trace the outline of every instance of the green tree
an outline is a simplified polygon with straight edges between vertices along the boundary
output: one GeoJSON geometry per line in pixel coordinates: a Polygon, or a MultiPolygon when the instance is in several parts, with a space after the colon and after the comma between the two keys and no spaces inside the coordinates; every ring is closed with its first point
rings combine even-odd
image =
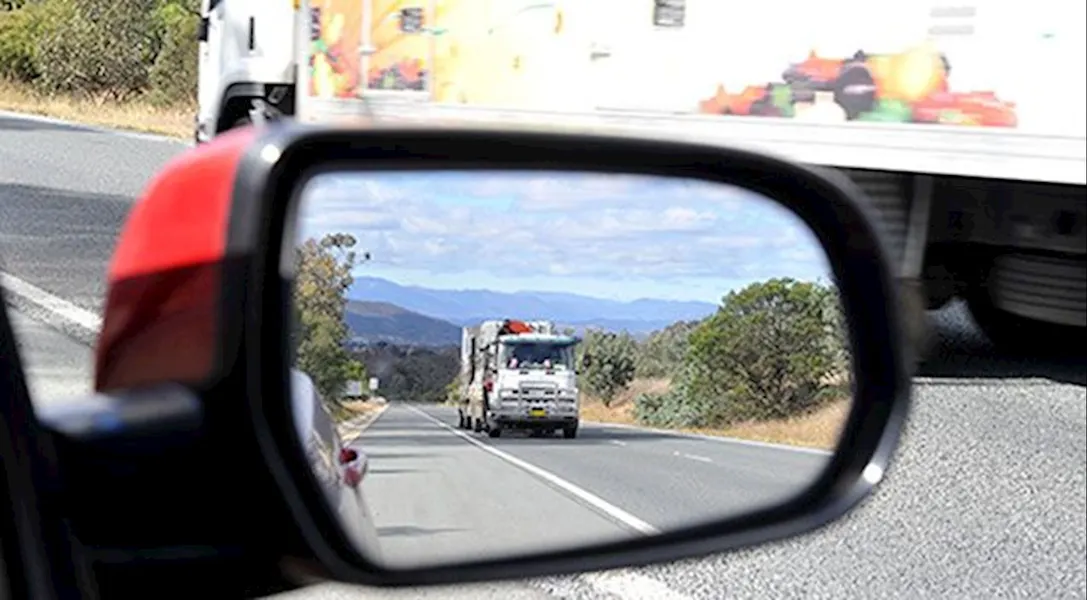
{"type": "Polygon", "coordinates": [[[381,395],[391,401],[440,403],[449,399],[451,390],[456,390],[455,380],[460,367],[459,347],[427,348],[379,343],[372,346],[363,347],[354,351],[354,356],[366,365],[367,371],[380,379],[381,395]]]}
{"type": "Polygon", "coordinates": [[[686,355],[690,333],[698,326],[699,321],[680,321],[660,330],[653,332],[639,347],[636,363],[636,376],[645,378],[666,377],[673,376],[682,365],[686,355]]]}
{"type": "Polygon", "coordinates": [[[626,387],[635,375],[635,361],[637,353],[637,343],[628,333],[620,334],[589,329],[580,344],[582,357],[588,356],[589,360],[582,373],[583,384],[592,392],[599,396],[606,406],[610,405],[617,393],[626,387]]]}
{"type": "Polygon", "coordinates": [[[41,20],[39,7],[34,6],[9,10],[10,12],[0,10],[0,79],[26,83],[33,81],[39,74],[35,61],[36,49],[41,20]]]}
{"type": "Polygon", "coordinates": [[[695,404],[708,420],[718,423],[749,419],[763,420],[789,417],[815,407],[830,395],[826,393],[833,385],[827,381],[841,365],[842,332],[835,290],[826,286],[783,278],[757,283],[727,295],[718,311],[691,333],[686,365],[686,401],[695,404]]]}
{"type": "Polygon", "coordinates": [[[311,376],[317,389],[327,401],[339,402],[347,381],[366,379],[366,373],[364,365],[352,357],[346,346],[350,332],[344,317],[347,290],[353,282],[352,270],[356,263],[355,238],[348,234],[329,234],[320,239],[308,239],[297,248],[297,271],[294,296],[294,309],[293,346],[296,350],[296,366],[311,376]]]}
{"type": "Polygon", "coordinates": [[[154,16],[157,0],[50,0],[42,4],[44,20],[36,44],[36,63],[41,73],[37,81],[46,91],[103,97],[113,100],[125,100],[141,94],[148,85],[148,68],[155,55],[154,16]]]}
{"type": "Polygon", "coordinates": [[[200,18],[198,0],[160,0],[152,13],[152,52],[148,64],[148,77],[150,88],[150,97],[156,104],[190,103],[196,101],[199,46],[197,34],[200,18]]]}

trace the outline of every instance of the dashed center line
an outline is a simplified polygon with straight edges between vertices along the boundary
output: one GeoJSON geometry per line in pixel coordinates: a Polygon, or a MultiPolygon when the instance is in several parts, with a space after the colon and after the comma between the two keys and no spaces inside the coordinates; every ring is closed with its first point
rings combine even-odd
{"type": "Polygon", "coordinates": [[[703,456],[684,453],[678,451],[674,451],[672,455],[679,457],[700,462],[709,463],[713,463],[712,459],[703,456]]]}

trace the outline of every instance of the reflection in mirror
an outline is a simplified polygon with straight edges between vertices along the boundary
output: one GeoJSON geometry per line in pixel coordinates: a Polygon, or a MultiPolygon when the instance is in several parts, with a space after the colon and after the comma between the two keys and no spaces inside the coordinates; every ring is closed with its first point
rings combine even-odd
{"type": "Polygon", "coordinates": [[[767,508],[795,497],[821,473],[834,449],[852,399],[845,324],[827,258],[814,235],[799,218],[770,200],[738,187],[622,174],[495,172],[330,173],[310,179],[303,188],[292,243],[296,247],[294,401],[313,405],[297,411],[315,470],[340,518],[364,554],[394,568],[425,567],[561,550],[655,534],[767,508]],[[364,467],[346,458],[345,447],[364,457],[364,467]]]}

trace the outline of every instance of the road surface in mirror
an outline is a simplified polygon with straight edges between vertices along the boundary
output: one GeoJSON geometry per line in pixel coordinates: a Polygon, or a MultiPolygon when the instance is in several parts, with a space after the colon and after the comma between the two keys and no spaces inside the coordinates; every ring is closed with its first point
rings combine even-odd
{"type": "Polygon", "coordinates": [[[319,481],[361,550],[395,567],[421,567],[579,547],[660,533],[762,510],[792,499],[816,479],[834,450],[852,400],[845,324],[826,254],[803,221],[771,200],[737,187],[678,179],[580,173],[463,172],[339,173],[321,175],[305,184],[291,241],[296,249],[294,290],[295,402],[320,409],[297,411],[319,481]]]}

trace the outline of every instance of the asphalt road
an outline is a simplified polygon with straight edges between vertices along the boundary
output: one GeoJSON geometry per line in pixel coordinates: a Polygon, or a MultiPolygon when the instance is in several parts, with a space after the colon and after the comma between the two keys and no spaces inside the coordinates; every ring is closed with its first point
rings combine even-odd
{"type": "MultiPolygon", "coordinates": [[[[283,598],[713,598],[1087,598],[1087,365],[1082,361],[1032,363],[994,354],[958,306],[939,313],[940,350],[916,381],[912,418],[892,470],[873,498],[846,518],[812,535],[743,552],[648,568],[500,584],[393,592],[366,590],[331,584],[287,594],[283,598]]],[[[180,144],[0,116],[0,270],[93,311],[101,307],[101,274],[128,205],[157,167],[185,148],[180,144]]],[[[89,350],[40,324],[56,324],[44,313],[16,321],[41,403],[81,390],[88,380],[89,350]]],[[[502,440],[484,440],[524,460],[574,479],[591,476],[598,457],[583,465],[563,465],[564,441],[502,440]]],[[[623,492],[620,473],[600,483],[597,493],[652,524],[654,494],[623,492]]],[[[584,444],[578,446],[578,460],[603,452],[642,452],[638,445],[584,444]]],[[[410,513],[408,504],[391,515],[389,523],[423,527],[419,512],[410,513]]],[[[577,517],[594,524],[593,534],[607,534],[608,528],[585,511],[577,517]]],[[[706,468],[689,459],[683,469],[706,468]]],[[[436,430],[426,436],[446,440],[445,433],[436,430]]]]}
{"type": "Polygon", "coordinates": [[[588,544],[629,539],[746,512],[791,498],[815,479],[827,463],[828,454],[733,442],[687,438],[631,429],[584,425],[577,439],[536,438],[510,433],[496,440],[454,429],[456,411],[445,407],[393,404],[358,438],[371,460],[371,477],[364,483],[386,558],[400,566],[435,565],[468,555],[498,557],[549,549],[560,550],[588,544]]]}

